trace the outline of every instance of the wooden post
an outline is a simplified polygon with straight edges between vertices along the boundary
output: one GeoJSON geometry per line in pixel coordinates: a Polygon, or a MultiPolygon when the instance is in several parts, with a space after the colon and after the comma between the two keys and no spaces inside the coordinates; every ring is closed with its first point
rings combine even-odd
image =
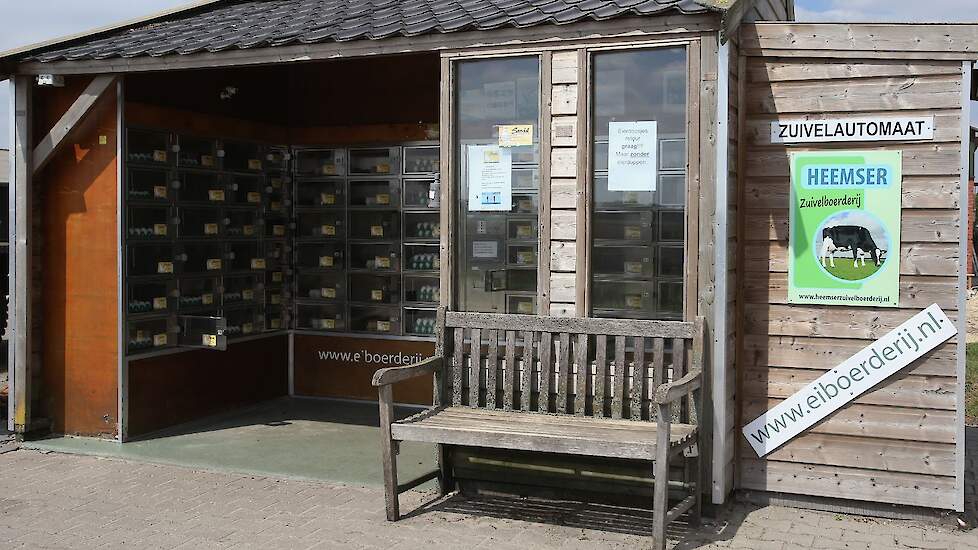
{"type": "Polygon", "coordinates": [[[32,191],[31,76],[15,76],[12,81],[13,88],[11,96],[14,118],[12,133],[12,163],[10,187],[10,241],[12,245],[9,261],[10,300],[8,309],[10,340],[13,344],[13,350],[8,356],[12,362],[10,370],[11,380],[9,428],[18,434],[28,432],[31,418],[31,288],[32,258],[30,237],[32,220],[32,191]]]}
{"type": "Polygon", "coordinates": [[[671,407],[669,403],[658,404],[657,437],[656,454],[654,467],[653,535],[654,539],[653,548],[660,550],[664,550],[666,545],[666,535],[668,504],[669,451],[670,435],[671,407]]]}
{"type": "Polygon", "coordinates": [[[380,425],[382,432],[383,458],[383,464],[385,488],[385,504],[388,521],[397,521],[399,518],[398,485],[396,464],[397,444],[391,438],[391,424],[393,420],[393,406],[392,385],[386,384],[379,387],[379,401],[380,425]]]}

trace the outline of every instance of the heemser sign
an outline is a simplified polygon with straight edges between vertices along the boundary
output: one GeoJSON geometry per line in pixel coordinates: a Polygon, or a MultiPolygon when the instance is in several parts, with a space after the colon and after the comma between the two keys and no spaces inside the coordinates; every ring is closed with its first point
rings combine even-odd
{"type": "Polygon", "coordinates": [[[742,428],[742,432],[759,457],[763,457],[899,371],[956,334],[958,330],[938,305],[933,304],[846,360],[742,428]]]}

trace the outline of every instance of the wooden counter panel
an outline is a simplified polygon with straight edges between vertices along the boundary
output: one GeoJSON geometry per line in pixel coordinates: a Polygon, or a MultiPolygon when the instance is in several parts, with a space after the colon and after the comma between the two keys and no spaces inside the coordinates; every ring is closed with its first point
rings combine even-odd
{"type": "MultiPolygon", "coordinates": [[[[433,355],[435,342],[386,339],[358,338],[354,336],[308,335],[296,334],[294,344],[294,372],[295,394],[300,396],[332,397],[371,400],[377,400],[377,389],[371,385],[372,374],[380,368],[410,364],[433,355]]],[[[403,382],[394,386],[394,397],[397,402],[431,406],[433,385],[432,376],[424,376],[403,382]]]]}
{"type": "Polygon", "coordinates": [[[230,344],[227,351],[194,350],[181,353],[129,361],[129,408],[128,437],[134,437],[182,423],[282,396],[288,394],[288,336],[280,335],[267,338],[230,344]]]}

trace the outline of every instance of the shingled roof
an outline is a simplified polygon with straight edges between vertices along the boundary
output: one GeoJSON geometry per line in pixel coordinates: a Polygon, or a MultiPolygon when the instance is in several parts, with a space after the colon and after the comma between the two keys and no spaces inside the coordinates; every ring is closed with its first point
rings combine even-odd
{"type": "Polygon", "coordinates": [[[482,31],[507,27],[522,28],[548,24],[561,25],[590,20],[599,21],[628,16],[647,16],[672,12],[686,14],[721,11],[736,0],[237,0],[211,2],[204,6],[169,14],[163,17],[35,48],[26,48],[11,56],[20,61],[46,62],[179,55],[240,49],[277,47],[286,45],[382,39],[474,30],[482,31]]]}

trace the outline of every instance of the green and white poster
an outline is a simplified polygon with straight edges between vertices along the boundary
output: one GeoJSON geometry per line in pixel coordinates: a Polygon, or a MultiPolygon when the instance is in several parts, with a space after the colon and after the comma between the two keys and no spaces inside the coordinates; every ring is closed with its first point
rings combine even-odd
{"type": "Polygon", "coordinates": [[[796,304],[824,304],[887,307],[899,307],[899,297],[902,154],[898,151],[820,151],[790,153],[791,177],[791,204],[789,220],[788,302],[796,304]]]}

